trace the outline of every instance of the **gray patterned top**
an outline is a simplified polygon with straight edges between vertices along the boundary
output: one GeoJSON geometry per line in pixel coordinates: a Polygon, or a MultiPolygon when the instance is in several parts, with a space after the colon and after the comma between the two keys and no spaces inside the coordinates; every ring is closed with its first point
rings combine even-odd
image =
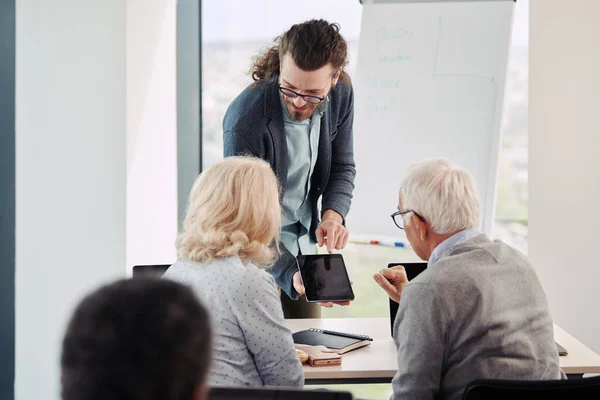
{"type": "Polygon", "coordinates": [[[219,259],[214,259],[208,263],[184,262],[178,261],[167,270],[164,277],[191,286],[210,311],[213,331],[213,363],[209,380],[211,386],[301,386],[305,383],[302,366],[295,352],[291,332],[285,325],[280,299],[273,279],[268,273],[251,263],[245,266],[238,256],[219,259]]]}

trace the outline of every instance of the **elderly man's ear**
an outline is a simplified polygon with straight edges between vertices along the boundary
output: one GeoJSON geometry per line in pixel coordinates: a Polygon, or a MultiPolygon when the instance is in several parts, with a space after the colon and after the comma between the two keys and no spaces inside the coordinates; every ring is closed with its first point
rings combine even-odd
{"type": "Polygon", "coordinates": [[[428,235],[428,227],[426,223],[427,222],[424,222],[418,217],[413,213],[411,213],[411,223],[415,229],[420,240],[423,242],[427,239],[428,235]]]}

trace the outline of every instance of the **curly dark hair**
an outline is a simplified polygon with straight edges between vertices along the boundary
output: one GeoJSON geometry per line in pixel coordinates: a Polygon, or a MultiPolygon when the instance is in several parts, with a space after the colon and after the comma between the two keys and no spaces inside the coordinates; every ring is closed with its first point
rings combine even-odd
{"type": "Polygon", "coordinates": [[[255,82],[269,82],[280,73],[280,57],[289,52],[297,66],[304,71],[314,71],[330,63],[336,73],[341,72],[340,77],[341,81],[349,81],[349,77],[343,69],[348,63],[348,44],[339,32],[341,26],[336,23],[330,23],[323,19],[313,20],[294,25],[286,32],[274,39],[275,44],[254,58],[250,73],[255,82]]]}
{"type": "Polygon", "coordinates": [[[211,361],[211,332],[208,312],[198,301],[191,289],[173,281],[145,278],[118,281],[100,288],[83,299],[76,309],[70,321],[63,341],[61,361],[62,373],[62,400],[134,399],[159,400],[189,400],[197,387],[205,382],[211,361]]]}

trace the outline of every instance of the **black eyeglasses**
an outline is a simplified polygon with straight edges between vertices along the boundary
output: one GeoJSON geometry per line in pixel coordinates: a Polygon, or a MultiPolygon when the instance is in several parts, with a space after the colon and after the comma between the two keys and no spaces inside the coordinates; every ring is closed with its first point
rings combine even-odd
{"type": "Polygon", "coordinates": [[[279,89],[281,93],[287,97],[291,98],[295,98],[300,97],[306,102],[312,104],[319,104],[324,101],[325,97],[320,97],[312,95],[303,95],[291,89],[283,87],[279,84],[279,89]]]}
{"type": "Polygon", "coordinates": [[[414,213],[422,222],[425,222],[425,220],[421,215],[416,212],[412,210],[408,210],[404,211],[396,211],[395,213],[391,214],[391,217],[396,226],[400,229],[404,230],[403,223],[403,215],[410,213],[414,213]],[[397,217],[400,216],[399,220],[395,217],[397,217]]]}

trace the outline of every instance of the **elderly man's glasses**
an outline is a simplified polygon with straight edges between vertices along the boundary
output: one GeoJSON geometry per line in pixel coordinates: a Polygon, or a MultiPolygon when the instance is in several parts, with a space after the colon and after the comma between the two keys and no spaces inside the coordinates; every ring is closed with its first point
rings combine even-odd
{"type": "Polygon", "coordinates": [[[312,95],[303,95],[291,89],[283,87],[279,84],[279,89],[281,93],[287,97],[295,99],[295,98],[300,97],[306,102],[312,104],[319,104],[324,101],[325,97],[320,97],[312,95]]]}
{"type": "Polygon", "coordinates": [[[407,210],[405,211],[396,211],[395,213],[391,214],[391,217],[395,224],[398,228],[404,230],[404,222],[403,217],[405,214],[412,213],[416,215],[422,222],[425,222],[425,220],[421,215],[416,212],[412,210],[407,210]]]}

